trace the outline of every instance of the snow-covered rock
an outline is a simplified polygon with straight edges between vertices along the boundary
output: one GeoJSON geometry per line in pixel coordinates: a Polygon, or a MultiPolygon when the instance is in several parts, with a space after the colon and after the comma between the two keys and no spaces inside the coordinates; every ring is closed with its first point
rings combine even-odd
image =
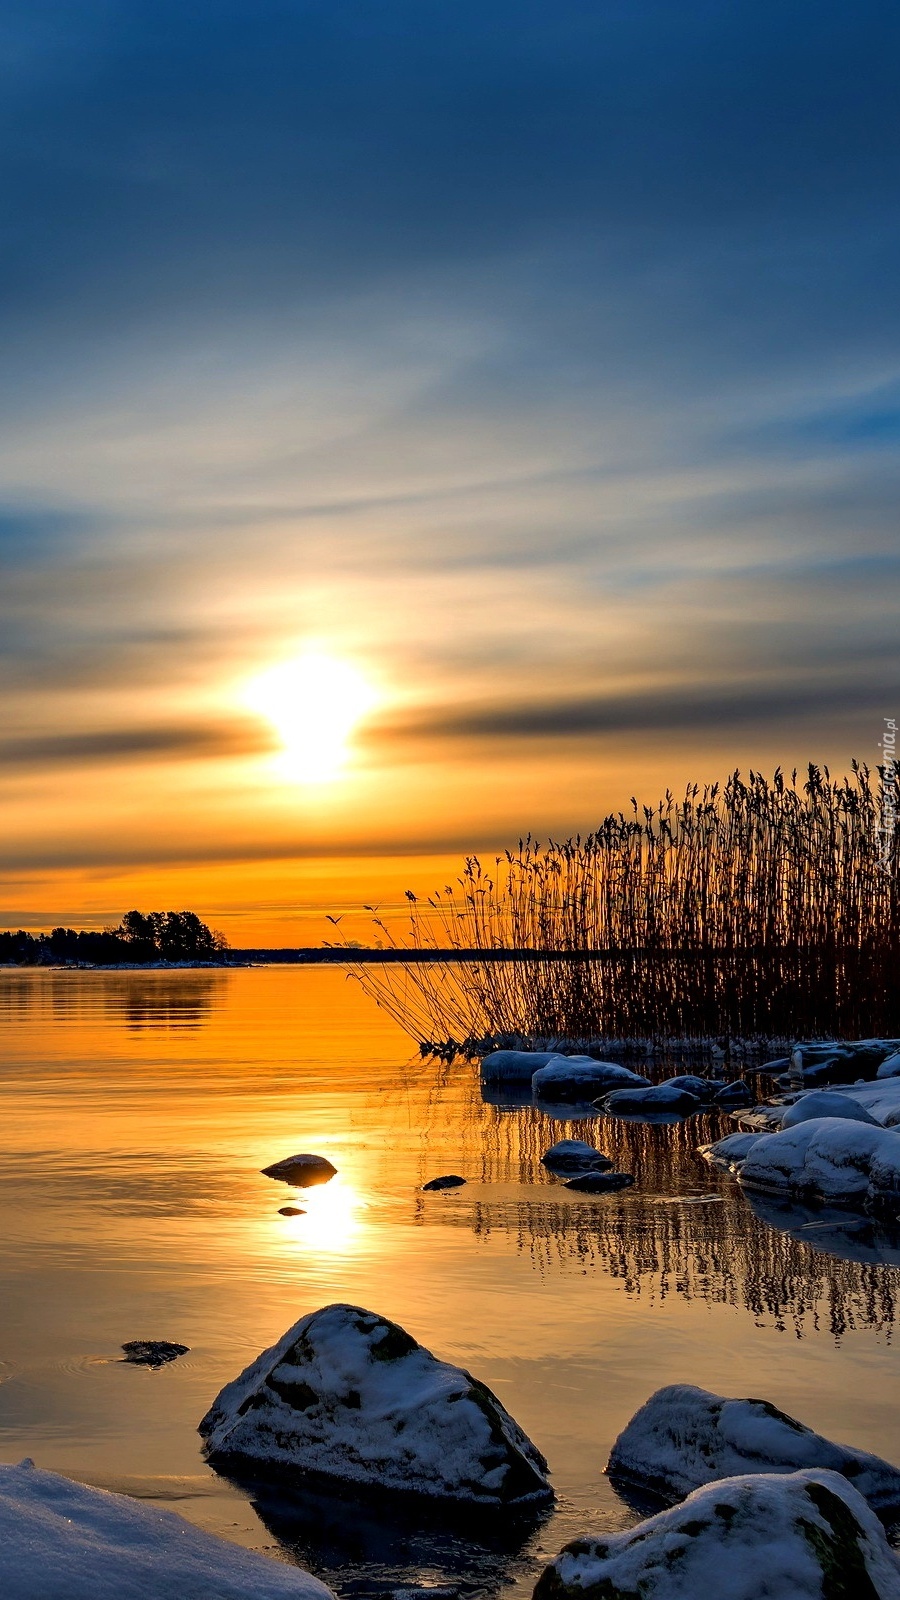
{"type": "Polygon", "coordinates": [[[740,1168],[740,1182],[747,1187],[768,1193],[814,1198],[869,1210],[900,1212],[900,1133],[886,1128],[831,1117],[806,1122],[757,1138],[740,1168]]]}
{"type": "Polygon", "coordinates": [[[884,1059],[878,1069],[876,1075],[876,1079],[883,1079],[900,1076],[900,1051],[896,1051],[884,1059]]]}
{"type": "Polygon", "coordinates": [[[603,1109],[614,1114],[651,1114],[661,1112],[671,1112],[689,1114],[701,1109],[701,1101],[697,1095],[691,1093],[676,1080],[669,1080],[658,1085],[617,1090],[606,1095],[603,1102],[603,1109]]]}
{"type": "Polygon", "coordinates": [[[0,1466],[0,1592],[5,1600],[331,1600],[331,1590],[301,1569],[255,1554],[200,1530],[172,1512],[116,1494],[89,1488],[27,1463],[0,1466]]]}
{"type": "Polygon", "coordinates": [[[751,1473],[790,1473],[806,1468],[825,1469],[845,1476],[876,1511],[883,1515],[900,1508],[900,1470],[878,1457],[826,1439],[762,1399],[730,1399],[690,1385],[677,1384],[661,1388],[640,1408],[614,1443],[606,1470],[614,1477],[620,1477],[672,1503],[713,1480],[751,1473]]]}
{"type": "Polygon", "coordinates": [[[315,1154],[302,1153],[284,1158],[262,1170],[262,1175],[300,1187],[311,1187],[326,1183],[336,1175],[337,1170],[327,1158],[315,1154]]]}
{"type": "Polygon", "coordinates": [[[756,1132],[741,1132],[729,1135],[716,1142],[700,1147],[698,1153],[710,1163],[732,1173],[737,1173],[756,1141],[761,1135],[756,1132]]]}
{"type": "Polygon", "coordinates": [[[781,1128],[789,1128],[819,1118],[835,1118],[855,1121],[877,1126],[877,1122],[870,1112],[853,1097],[823,1090],[810,1092],[802,1096],[784,1109],[781,1116],[781,1128]]]}
{"type": "Polygon", "coordinates": [[[487,1387],[460,1368],[441,1362],[398,1325],[362,1308],[337,1303],[305,1316],[221,1392],[198,1428],[206,1440],[205,1452],[212,1465],[244,1464],[380,1489],[504,1508],[543,1503],[552,1499],[545,1459],[487,1387]]]}
{"type": "Polygon", "coordinates": [[[560,1052],[556,1051],[542,1052],[507,1049],[493,1052],[482,1059],[480,1068],[482,1080],[489,1083],[506,1082],[530,1083],[534,1074],[538,1069],[559,1058],[560,1052]]]}
{"type": "Polygon", "coordinates": [[[679,1507],[662,1512],[624,1533],[583,1537],[566,1546],[542,1574],[534,1591],[534,1600],[764,1600],[900,1600],[900,1563],[888,1544],[883,1529],[864,1499],[840,1476],[834,1472],[804,1471],[787,1476],[749,1475],[721,1480],[693,1492],[679,1507]]]}
{"type": "Polygon", "coordinates": [[[608,1090],[626,1086],[645,1087],[649,1081],[620,1064],[583,1057],[556,1058],[536,1071],[531,1079],[534,1097],[559,1104],[568,1101],[590,1101],[608,1090]]]}
{"type": "Polygon", "coordinates": [[[585,1141],[566,1139],[557,1142],[546,1151],[540,1160],[553,1173],[565,1174],[607,1170],[614,1166],[610,1158],[585,1141]]]}

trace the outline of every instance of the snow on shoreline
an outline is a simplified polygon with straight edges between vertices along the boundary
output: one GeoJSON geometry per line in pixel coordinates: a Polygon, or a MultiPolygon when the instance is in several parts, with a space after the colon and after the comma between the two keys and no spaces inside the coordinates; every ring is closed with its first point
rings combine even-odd
{"type": "Polygon", "coordinates": [[[0,1465],[0,1592],[4,1600],[335,1600],[329,1588],[303,1570],[244,1549],[197,1528],[176,1513],[81,1484],[23,1461],[20,1465],[0,1465]]]}

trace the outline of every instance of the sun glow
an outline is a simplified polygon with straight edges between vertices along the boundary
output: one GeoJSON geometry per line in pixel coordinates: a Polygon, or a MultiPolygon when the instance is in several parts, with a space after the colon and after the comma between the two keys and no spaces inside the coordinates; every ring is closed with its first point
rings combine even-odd
{"type": "Polygon", "coordinates": [[[278,770],[293,781],[312,784],[327,783],[340,777],[348,762],[353,731],[378,698],[374,688],[351,663],[322,651],[310,649],[295,659],[279,664],[253,680],[244,693],[245,703],[269,722],[282,742],[278,770]]]}

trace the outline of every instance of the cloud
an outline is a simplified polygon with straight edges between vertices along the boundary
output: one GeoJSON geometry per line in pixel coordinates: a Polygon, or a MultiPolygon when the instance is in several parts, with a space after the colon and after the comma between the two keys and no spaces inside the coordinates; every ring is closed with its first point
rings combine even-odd
{"type": "Polygon", "coordinates": [[[900,670],[896,666],[890,679],[852,684],[838,682],[765,684],[737,683],[719,688],[675,687],[629,694],[569,696],[426,711],[376,725],[367,736],[373,744],[411,739],[518,741],[570,740],[619,733],[726,733],[737,724],[773,725],[787,721],[837,720],[849,713],[868,713],[875,728],[884,705],[900,697],[900,670]]]}
{"type": "Polygon", "coordinates": [[[260,723],[248,719],[214,724],[178,724],[98,730],[79,733],[57,733],[0,740],[0,769],[34,769],[47,766],[117,765],[123,761],[162,756],[170,760],[190,760],[255,755],[272,750],[272,740],[260,723]]]}
{"type": "MultiPolygon", "coordinates": [[[[263,733],[226,714],[244,678],[316,637],[369,669],[393,706],[366,744],[372,762],[455,766],[553,742],[555,760],[646,731],[732,750],[731,737],[844,750],[848,729],[898,697],[894,611],[900,351],[894,68],[900,16],[880,0],[731,6],[522,1],[393,0],[385,7],[277,0],[106,1],[12,0],[0,54],[0,155],[14,227],[2,267],[0,711],[10,730],[0,755],[12,791],[27,772],[51,799],[63,769],[103,769],[102,816],[87,806],[99,853],[176,849],[126,831],[144,826],[115,774],[254,752],[263,733]],[[109,843],[105,807],[121,819],[109,843]]],[[[230,858],[232,828],[252,854],[271,817],[262,799],[254,824],[210,820],[207,795],[189,822],[201,849],[230,858]]],[[[67,849],[39,807],[16,822],[24,855],[67,849]]],[[[451,836],[443,817],[430,818],[428,837],[451,836]]],[[[374,840],[364,815],[345,827],[374,840]]]]}

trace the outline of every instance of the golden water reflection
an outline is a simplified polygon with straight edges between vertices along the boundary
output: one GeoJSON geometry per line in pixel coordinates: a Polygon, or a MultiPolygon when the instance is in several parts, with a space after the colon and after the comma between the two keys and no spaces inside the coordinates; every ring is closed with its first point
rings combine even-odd
{"type": "MultiPolygon", "coordinates": [[[[408,1040],[335,969],[275,968],[206,973],[0,972],[0,1201],[0,1282],[5,1312],[0,1355],[0,1453],[140,1493],[169,1493],[184,1514],[252,1545],[272,1540],[244,1495],[205,1469],[195,1425],[220,1387],[307,1310],[336,1299],[371,1306],[401,1322],[440,1355],[462,1363],[488,1382],[549,1457],[561,1499],[550,1525],[484,1576],[485,1553],[467,1558],[478,1582],[508,1595],[528,1592],[540,1554],[591,1526],[617,1527],[634,1520],[601,1473],[614,1436],[655,1387],[674,1380],[766,1397],[827,1434],[890,1457],[896,1453],[893,1332],[897,1319],[897,1241],[861,1220],[750,1206],[732,1181],[707,1167],[695,1149],[731,1124],[706,1116],[670,1126],[554,1118],[530,1105],[485,1105],[475,1070],[411,1060],[408,1040]],[[539,1163],[544,1148],[567,1133],[591,1139],[637,1179],[633,1189],[598,1200],[566,1191],[539,1163]],[[333,1182],[305,1192],[263,1177],[261,1167],[303,1149],[326,1155],[339,1170],[333,1182]],[[121,1366],[118,1347],[128,1338],[170,1338],[190,1346],[190,1353],[155,1375],[121,1366]],[[423,1194],[423,1182],[448,1171],[467,1177],[461,1189],[423,1194]]],[[[259,1515],[305,1559],[333,1577],[342,1517],[323,1511],[291,1534],[286,1509],[267,1500],[259,1515]]],[[[416,1529],[395,1536],[389,1565],[437,1582],[451,1558],[416,1529]]]]}

